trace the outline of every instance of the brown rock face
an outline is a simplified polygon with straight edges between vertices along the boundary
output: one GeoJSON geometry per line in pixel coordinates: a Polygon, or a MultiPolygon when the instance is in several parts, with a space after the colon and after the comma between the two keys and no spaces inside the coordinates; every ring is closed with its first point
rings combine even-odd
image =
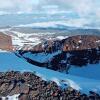
{"type": "MultiPolygon", "coordinates": [[[[13,72],[0,73],[0,96],[0,100],[2,100],[1,98],[4,97],[5,97],[5,100],[9,100],[7,98],[7,96],[12,96],[16,94],[19,94],[17,98],[19,100],[70,100],[74,99],[72,100],[100,100],[100,95],[95,93],[91,91],[90,91],[90,97],[86,95],[87,94],[82,94],[78,91],[75,90],[70,87],[66,89],[63,89],[58,86],[57,85],[56,83],[51,81],[52,82],[48,82],[43,80],[39,77],[33,74],[34,73],[26,72],[22,73],[18,72],[15,72],[11,71],[13,72]],[[91,98],[91,97],[92,95],[92,99],[91,98]],[[17,80],[16,78],[17,76],[17,80]],[[9,81],[6,81],[7,80],[9,81]]],[[[63,79],[62,81],[64,81],[63,79]]]]}
{"type": "Polygon", "coordinates": [[[7,51],[12,50],[12,40],[11,36],[9,36],[0,32],[0,49],[5,50],[9,50],[7,51]]]}
{"type": "Polygon", "coordinates": [[[29,93],[29,86],[27,84],[23,84],[20,88],[21,88],[21,91],[20,92],[25,94],[29,93]]]}
{"type": "Polygon", "coordinates": [[[88,35],[75,35],[77,36],[72,36],[67,38],[63,40],[48,41],[45,42],[47,43],[42,43],[32,48],[32,51],[38,52],[42,52],[46,51],[49,52],[59,50],[66,51],[81,50],[89,49],[98,48],[100,45],[100,36],[88,35]]]}
{"type": "Polygon", "coordinates": [[[70,37],[67,39],[63,40],[63,51],[74,50],[80,50],[91,49],[96,48],[100,46],[100,36],[84,35],[77,35],[79,36],[74,36],[70,37]]]}

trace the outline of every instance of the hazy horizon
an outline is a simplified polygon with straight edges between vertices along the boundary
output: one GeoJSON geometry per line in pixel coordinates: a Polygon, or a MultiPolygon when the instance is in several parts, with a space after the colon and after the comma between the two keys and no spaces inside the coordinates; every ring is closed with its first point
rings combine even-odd
{"type": "Polygon", "coordinates": [[[0,8],[0,26],[11,26],[22,25],[35,23],[46,22],[56,22],[60,21],[61,25],[64,21],[66,24],[66,26],[77,27],[85,27],[99,29],[100,27],[100,15],[99,13],[100,9],[99,4],[100,6],[100,1],[98,0],[78,0],[43,0],[8,0],[0,0],[1,5],[0,8]]]}

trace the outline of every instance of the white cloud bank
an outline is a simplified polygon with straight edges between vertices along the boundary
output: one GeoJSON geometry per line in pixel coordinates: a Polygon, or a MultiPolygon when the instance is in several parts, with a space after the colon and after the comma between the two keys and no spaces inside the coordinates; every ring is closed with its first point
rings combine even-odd
{"type": "Polygon", "coordinates": [[[58,8],[68,10],[72,10],[81,14],[96,13],[99,11],[100,11],[100,0],[0,0],[0,10],[4,10],[8,11],[6,10],[13,11],[27,11],[25,12],[29,11],[33,11],[33,9],[38,9],[42,7],[45,8],[44,6],[49,6],[49,9],[53,4],[54,9],[56,6],[56,9],[58,5],[58,8]],[[54,6],[55,4],[55,7],[54,6]]]}
{"type": "Polygon", "coordinates": [[[6,11],[13,12],[34,12],[34,8],[36,10],[40,10],[42,7],[44,11],[45,9],[49,10],[52,9],[56,10],[54,9],[58,10],[57,9],[61,10],[62,9],[68,11],[72,11],[79,14],[81,16],[86,16],[92,14],[94,14],[100,17],[99,10],[100,12],[100,0],[0,0],[0,11],[3,11],[1,12],[5,11],[8,12],[6,11]],[[51,9],[50,7],[51,5],[51,9]]]}
{"type": "MultiPolygon", "coordinates": [[[[55,14],[53,13],[69,12],[76,14],[79,18],[78,20],[80,20],[78,24],[82,24],[81,23],[80,21],[83,21],[81,22],[85,24],[90,25],[91,23],[98,26],[99,26],[100,20],[100,0],[0,0],[0,14],[4,14],[9,13],[7,14],[15,13],[19,13],[17,14],[24,13],[35,13],[37,11],[48,12],[47,14],[51,13],[55,14]]],[[[74,15],[73,18],[75,21],[75,22],[71,21],[71,22],[75,23],[77,20],[77,18],[76,20],[74,15]]]]}
{"type": "Polygon", "coordinates": [[[20,11],[27,12],[31,12],[33,8],[33,6],[36,4],[31,0],[0,0],[0,10],[3,12],[4,11],[8,12],[6,11],[11,12],[20,12],[18,11],[22,12],[20,11]]]}

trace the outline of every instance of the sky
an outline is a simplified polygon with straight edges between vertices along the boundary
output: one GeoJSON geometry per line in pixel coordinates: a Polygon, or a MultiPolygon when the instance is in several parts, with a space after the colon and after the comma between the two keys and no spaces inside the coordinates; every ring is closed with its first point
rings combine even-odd
{"type": "Polygon", "coordinates": [[[79,14],[80,16],[82,16],[80,15],[85,16],[89,14],[97,14],[95,15],[100,16],[99,12],[100,10],[100,0],[0,0],[0,11],[13,12],[17,12],[21,11],[26,12],[31,12],[35,10],[40,10],[42,8],[46,9],[47,7],[50,11],[50,9],[58,10],[57,9],[61,10],[72,11],[79,14]]]}
{"type": "MultiPolygon", "coordinates": [[[[74,15],[76,15],[72,17],[74,18],[72,19],[75,19],[77,15],[79,19],[78,19],[79,21],[82,20],[82,23],[86,22],[86,23],[84,24],[89,24],[87,25],[91,24],[95,26],[99,26],[100,20],[100,0],[0,0],[0,14],[4,14],[8,13],[12,14],[13,13],[27,13],[44,12],[48,12],[48,14],[53,13],[53,14],[56,13],[66,12],[71,14],[74,15]],[[87,22],[87,20],[88,22],[88,23],[87,22]]],[[[77,19],[76,20],[77,22],[77,19]]]]}

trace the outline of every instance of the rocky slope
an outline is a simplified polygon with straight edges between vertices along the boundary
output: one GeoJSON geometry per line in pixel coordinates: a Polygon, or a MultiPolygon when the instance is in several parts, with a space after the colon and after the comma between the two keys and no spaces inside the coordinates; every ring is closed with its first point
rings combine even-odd
{"type": "Polygon", "coordinates": [[[43,80],[39,77],[34,74],[36,73],[27,72],[21,73],[17,71],[17,72],[12,71],[10,72],[0,72],[0,94],[1,100],[7,99],[8,100],[38,100],[52,100],[50,99],[55,100],[74,100],[72,99],[77,100],[100,100],[100,95],[94,92],[90,91],[89,94],[90,95],[83,94],[78,91],[75,90],[69,87],[66,89],[62,89],[61,87],[57,86],[57,84],[56,83],[52,81],[48,82],[43,80]],[[10,99],[11,97],[14,99],[10,99]],[[14,96],[15,95],[17,96],[14,96]]]}
{"type": "MultiPolygon", "coordinates": [[[[59,40],[50,40],[46,41],[43,43],[41,43],[29,49],[32,50],[34,52],[45,52],[45,51],[49,52],[53,52],[59,50],[65,51],[80,50],[90,49],[97,48],[100,46],[100,36],[90,35],[75,35],[77,36],[72,36],[65,39],[59,40]]],[[[25,48],[22,49],[27,51],[27,49],[25,48]]]]}
{"type": "Polygon", "coordinates": [[[48,41],[45,42],[38,45],[34,47],[29,50],[21,50],[17,53],[24,58],[30,63],[37,66],[50,68],[50,69],[62,71],[63,70],[69,70],[70,67],[74,65],[75,66],[79,67],[86,66],[89,64],[96,64],[100,62],[100,36],[90,35],[79,35],[75,36],[72,36],[62,40],[48,41]]]}

